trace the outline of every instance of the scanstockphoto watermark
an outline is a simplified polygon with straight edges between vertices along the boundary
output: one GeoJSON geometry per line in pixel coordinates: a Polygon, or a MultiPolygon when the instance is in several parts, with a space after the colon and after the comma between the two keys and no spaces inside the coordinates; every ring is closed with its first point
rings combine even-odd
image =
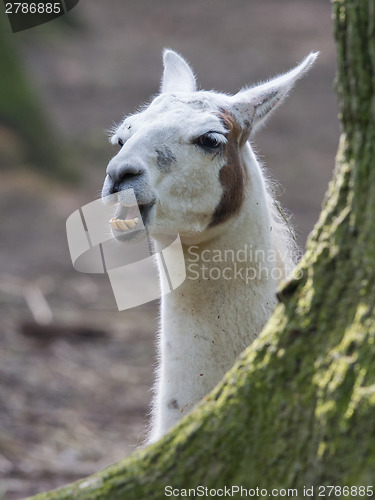
{"type": "Polygon", "coordinates": [[[186,277],[185,263],[181,241],[178,234],[170,235],[163,245],[159,244],[156,251],[156,245],[145,229],[133,189],[122,191],[122,203],[118,201],[117,193],[93,201],[83,206],[71,214],[66,221],[67,238],[73,266],[78,271],[86,273],[106,274],[110,281],[118,309],[123,310],[138,306],[159,298],[171,292],[182,284],[186,277]]]}
{"type": "Polygon", "coordinates": [[[248,497],[252,498],[273,497],[283,498],[320,497],[344,498],[347,497],[353,498],[360,497],[373,497],[374,493],[374,488],[372,485],[368,486],[350,485],[333,485],[305,486],[298,488],[246,488],[242,486],[234,485],[229,487],[225,486],[220,488],[210,488],[201,484],[195,488],[176,488],[169,485],[164,487],[164,495],[167,497],[185,497],[189,498],[202,497],[239,497],[244,498],[248,497]]]}
{"type": "Polygon", "coordinates": [[[293,278],[298,279],[302,277],[302,271],[298,268],[289,268],[281,263],[287,261],[287,255],[283,255],[272,249],[267,250],[255,248],[251,245],[245,244],[241,249],[206,249],[200,252],[198,246],[190,246],[185,256],[187,275],[187,279],[194,280],[223,280],[228,281],[237,280],[241,280],[248,284],[253,281],[273,279],[279,281],[286,280],[293,271],[293,278]]]}
{"type": "Polygon", "coordinates": [[[255,498],[266,497],[291,497],[298,498],[298,490],[289,488],[273,489],[260,488],[258,487],[249,489],[242,486],[233,485],[229,487],[225,486],[221,488],[211,488],[201,485],[200,485],[195,488],[174,488],[169,485],[164,488],[164,493],[166,497],[186,497],[190,498],[199,497],[251,497],[255,498]]]}

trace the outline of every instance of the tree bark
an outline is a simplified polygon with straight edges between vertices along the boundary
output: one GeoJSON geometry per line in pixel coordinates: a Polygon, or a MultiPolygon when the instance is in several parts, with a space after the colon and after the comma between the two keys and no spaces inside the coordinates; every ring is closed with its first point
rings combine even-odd
{"type": "MultiPolygon", "coordinates": [[[[247,488],[296,488],[299,498],[303,498],[303,487],[314,487],[314,498],[320,485],[357,486],[374,486],[375,476],[375,136],[375,0],[333,0],[334,27],[338,52],[337,92],[339,97],[342,132],[333,180],[330,184],[319,221],[309,238],[306,252],[298,268],[302,276],[287,283],[279,293],[280,304],[260,337],[247,349],[233,368],[199,407],[158,443],[88,478],[59,490],[34,497],[39,500],[60,499],[163,499],[166,484],[179,489],[195,488],[199,485],[217,489],[237,485],[247,488]]],[[[353,489],[349,498],[358,496],[353,489]]]]}

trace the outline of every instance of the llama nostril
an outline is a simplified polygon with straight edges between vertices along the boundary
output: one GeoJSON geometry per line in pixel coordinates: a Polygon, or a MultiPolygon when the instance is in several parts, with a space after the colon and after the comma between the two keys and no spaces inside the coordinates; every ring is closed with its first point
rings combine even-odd
{"type": "Polygon", "coordinates": [[[110,193],[111,194],[112,194],[116,193],[120,191],[120,184],[118,182],[114,182],[111,188],[110,193]]]}
{"type": "Polygon", "coordinates": [[[142,174],[142,172],[141,171],[138,171],[134,172],[126,172],[122,177],[120,182],[124,182],[125,181],[136,177],[142,174]]]}
{"type": "Polygon", "coordinates": [[[134,181],[136,180],[144,174],[144,171],[127,166],[123,168],[119,169],[115,172],[108,173],[108,176],[111,182],[111,194],[119,192],[132,186],[134,181]]]}
{"type": "Polygon", "coordinates": [[[132,181],[135,181],[141,176],[143,172],[139,171],[125,171],[122,175],[120,174],[116,182],[114,183],[118,191],[125,188],[130,187],[135,183],[132,181]]]}

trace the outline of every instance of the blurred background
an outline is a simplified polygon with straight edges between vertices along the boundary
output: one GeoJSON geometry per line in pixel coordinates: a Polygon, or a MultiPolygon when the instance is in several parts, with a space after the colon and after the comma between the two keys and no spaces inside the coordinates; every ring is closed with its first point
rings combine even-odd
{"type": "Polygon", "coordinates": [[[234,0],[174,0],[111,1],[92,0],[81,3],[66,16],[28,31],[12,34],[4,13],[0,13],[0,352],[0,499],[13,500],[78,479],[128,455],[143,441],[151,395],[155,334],[158,324],[156,302],[129,311],[117,312],[107,277],[77,273],[72,267],[65,235],[65,219],[75,210],[99,196],[107,162],[113,153],[105,132],[158,91],[162,68],[161,55],[164,46],[180,52],[192,64],[201,87],[235,93],[243,86],[287,70],[313,49],[322,52],[315,66],[255,140],[258,157],[267,165],[270,176],[280,182],[279,202],[291,212],[301,246],[316,221],[334,164],[339,132],[333,81],[335,70],[335,53],[328,0],[268,0],[263,2],[234,0]]]}

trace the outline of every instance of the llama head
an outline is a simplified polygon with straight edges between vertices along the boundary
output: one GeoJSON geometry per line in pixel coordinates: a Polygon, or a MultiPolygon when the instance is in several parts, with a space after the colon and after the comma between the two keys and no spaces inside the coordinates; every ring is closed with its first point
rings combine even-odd
{"type": "Polygon", "coordinates": [[[108,164],[102,195],[107,196],[116,192],[121,205],[121,192],[130,188],[134,190],[145,226],[153,236],[168,233],[180,233],[182,240],[191,241],[211,238],[214,231],[233,220],[240,209],[246,194],[246,186],[253,181],[252,176],[261,174],[257,171],[252,172],[243,160],[243,149],[252,133],[262,125],[274,110],[285,98],[297,80],[310,68],[317,56],[313,52],[292,70],[265,83],[245,89],[232,96],[211,91],[198,91],[194,75],[186,60],[174,52],[168,49],[164,53],[164,69],[160,94],[142,111],[127,117],[117,128],[111,139],[112,144],[118,144],[120,149],[108,164]]]}

